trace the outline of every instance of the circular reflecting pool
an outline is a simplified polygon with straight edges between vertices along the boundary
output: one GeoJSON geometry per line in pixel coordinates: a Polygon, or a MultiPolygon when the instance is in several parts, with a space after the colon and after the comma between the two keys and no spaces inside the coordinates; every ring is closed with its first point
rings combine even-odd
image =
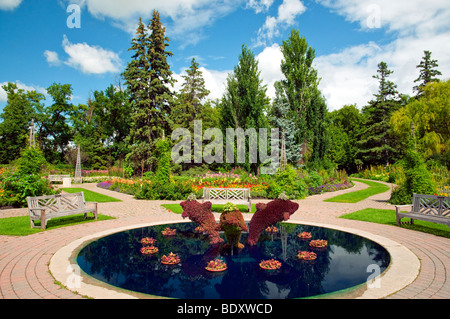
{"type": "Polygon", "coordinates": [[[141,293],[173,298],[194,299],[284,299],[310,297],[347,289],[364,283],[377,272],[382,273],[390,264],[390,256],[386,249],[371,240],[349,233],[325,228],[287,223],[275,224],[279,231],[274,234],[263,232],[257,245],[250,247],[246,245],[247,233],[243,233],[240,242],[246,246],[239,250],[227,248],[223,244],[211,246],[206,235],[195,233],[196,223],[180,223],[180,224],[160,225],[120,232],[97,240],[84,247],[77,256],[77,262],[83,271],[94,278],[114,286],[141,293]],[[159,252],[150,256],[141,254],[141,239],[145,237],[152,237],[157,240],[155,244],[159,252]],[[328,247],[319,249],[309,247],[309,240],[301,239],[296,235],[303,232],[310,232],[313,239],[323,239],[328,241],[328,247]],[[228,265],[224,272],[211,272],[205,269],[208,262],[217,258],[221,259],[228,265]],[[276,259],[282,263],[281,269],[268,271],[260,268],[258,263],[268,259],[276,259]],[[165,265],[161,263],[161,257],[172,252],[180,257],[181,263],[174,265],[165,265]],[[299,251],[316,252],[317,258],[312,261],[298,260],[297,255],[299,251]],[[168,227],[177,229],[176,236],[162,236],[161,231],[168,227]]]}

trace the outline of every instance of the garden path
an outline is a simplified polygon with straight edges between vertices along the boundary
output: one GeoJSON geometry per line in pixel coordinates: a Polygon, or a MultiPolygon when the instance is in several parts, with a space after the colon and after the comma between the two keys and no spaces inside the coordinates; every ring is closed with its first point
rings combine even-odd
{"type": "MultiPolygon", "coordinates": [[[[49,271],[50,261],[53,255],[68,244],[86,236],[113,229],[146,223],[182,220],[181,215],[173,214],[160,206],[164,203],[173,203],[173,201],[145,201],[135,200],[132,196],[98,188],[93,184],[83,184],[82,187],[120,199],[123,202],[99,203],[99,213],[117,217],[116,219],[48,230],[40,233],[24,237],[0,236],[0,299],[70,299],[83,297],[59,286],[49,271]]],[[[445,238],[397,227],[337,218],[341,215],[365,208],[395,209],[386,202],[390,195],[390,191],[373,196],[358,203],[329,203],[322,200],[341,194],[367,188],[366,184],[355,182],[354,188],[311,196],[298,202],[300,206],[298,211],[290,217],[293,221],[317,223],[346,227],[379,235],[403,245],[414,253],[420,261],[420,272],[414,282],[387,298],[414,299],[450,299],[450,239],[445,238]]],[[[0,218],[5,217],[27,215],[27,209],[12,209],[8,210],[0,210],[0,218]]]]}

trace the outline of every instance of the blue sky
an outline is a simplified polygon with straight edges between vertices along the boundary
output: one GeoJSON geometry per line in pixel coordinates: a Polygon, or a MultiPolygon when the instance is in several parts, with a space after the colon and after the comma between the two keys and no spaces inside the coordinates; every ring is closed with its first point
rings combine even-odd
{"type": "MultiPolygon", "coordinates": [[[[315,65],[321,78],[320,88],[326,98],[329,110],[337,109],[346,104],[356,103],[358,107],[363,107],[377,90],[377,81],[373,78],[379,62],[385,61],[394,72],[391,78],[398,86],[400,92],[409,94],[419,73],[416,67],[426,50],[432,51],[444,79],[450,78],[450,5],[447,0],[302,0],[106,0],[0,0],[0,84],[15,82],[22,88],[46,93],[45,89],[53,83],[71,84],[73,88],[73,104],[84,104],[92,91],[105,89],[111,84],[117,84],[121,73],[130,60],[131,52],[128,51],[139,16],[148,23],[153,9],[158,10],[170,41],[169,49],[175,54],[169,61],[175,78],[179,79],[175,89],[182,84],[181,76],[193,57],[199,62],[212,98],[220,98],[223,92],[225,79],[237,63],[242,44],[246,44],[258,59],[262,77],[268,88],[268,96],[274,96],[273,83],[283,77],[279,68],[282,56],[278,46],[288,38],[291,28],[297,28],[316,51],[315,65]],[[72,21],[73,11],[66,9],[73,3],[80,9],[80,28],[70,28],[66,20],[72,21]]],[[[6,93],[0,88],[0,111],[6,104],[6,93]]],[[[48,97],[45,103],[51,104],[48,97]]]]}

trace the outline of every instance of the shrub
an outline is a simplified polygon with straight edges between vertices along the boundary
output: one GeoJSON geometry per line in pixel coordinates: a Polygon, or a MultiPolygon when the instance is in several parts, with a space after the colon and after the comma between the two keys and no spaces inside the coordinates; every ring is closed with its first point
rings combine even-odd
{"type": "Polygon", "coordinates": [[[412,197],[414,193],[421,194],[433,194],[437,192],[436,186],[430,173],[420,155],[414,151],[411,141],[404,160],[405,164],[405,182],[401,185],[393,190],[390,201],[393,204],[410,204],[412,201],[412,197]]]}
{"type": "Polygon", "coordinates": [[[25,207],[27,204],[26,197],[31,196],[53,195],[59,192],[52,189],[50,182],[46,179],[34,174],[24,174],[21,172],[17,172],[4,179],[3,183],[4,191],[2,203],[3,206],[25,207]]]}
{"type": "Polygon", "coordinates": [[[21,156],[18,161],[19,171],[24,175],[30,174],[34,174],[38,175],[47,163],[45,158],[42,152],[39,148],[28,148],[23,150],[21,156]]]}

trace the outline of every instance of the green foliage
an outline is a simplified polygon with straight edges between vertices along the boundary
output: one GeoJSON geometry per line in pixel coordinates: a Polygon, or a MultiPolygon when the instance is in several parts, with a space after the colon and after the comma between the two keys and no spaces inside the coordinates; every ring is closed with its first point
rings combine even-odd
{"type": "Polygon", "coordinates": [[[431,174],[428,170],[423,160],[419,154],[414,151],[413,141],[411,140],[409,144],[409,147],[404,160],[405,168],[405,182],[401,185],[393,190],[391,197],[389,202],[393,204],[412,204],[412,197],[414,193],[421,194],[435,194],[437,190],[431,174]]]}
{"type": "Polygon", "coordinates": [[[450,128],[447,121],[450,117],[450,80],[442,82],[433,82],[421,87],[421,97],[413,100],[393,114],[390,123],[398,140],[408,140],[414,124],[414,132],[417,137],[416,148],[424,158],[429,158],[435,154],[438,156],[450,151],[450,128]]]}
{"type": "Polygon", "coordinates": [[[232,212],[236,210],[239,210],[237,205],[229,202],[225,204],[223,208],[223,212],[232,212]]]}
{"type": "Polygon", "coordinates": [[[34,174],[24,174],[20,172],[17,172],[3,179],[4,194],[0,199],[0,206],[4,206],[25,207],[27,204],[26,197],[31,196],[53,195],[59,192],[59,190],[53,190],[50,182],[46,179],[34,174]]]}
{"type": "Polygon", "coordinates": [[[22,151],[20,159],[18,161],[19,170],[22,175],[31,174],[39,175],[42,169],[47,163],[43,153],[39,148],[33,147],[35,148],[28,148],[22,151]]]}
{"type": "Polygon", "coordinates": [[[125,79],[132,106],[130,134],[127,141],[130,146],[130,152],[126,157],[135,163],[135,169],[140,166],[142,174],[147,166],[152,170],[152,166],[155,159],[153,155],[156,139],[162,136],[163,132],[170,133],[170,123],[171,107],[173,94],[170,88],[174,82],[167,59],[174,54],[166,50],[169,40],[165,35],[165,29],[162,25],[159,13],[154,9],[152,19],[146,29],[140,18],[136,33],[137,37],[132,39],[132,45],[130,49],[134,54],[123,75],[125,79]]]}
{"type": "Polygon", "coordinates": [[[388,80],[393,71],[389,70],[385,62],[378,63],[378,75],[372,76],[379,80],[379,89],[378,93],[373,95],[377,98],[369,102],[369,105],[363,108],[363,112],[366,116],[365,127],[358,142],[359,147],[356,156],[365,166],[387,164],[395,162],[398,157],[398,152],[401,147],[395,138],[390,127],[389,120],[392,113],[399,109],[400,105],[398,98],[398,94],[396,86],[393,82],[388,80]]]}
{"type": "MultiPolygon", "coordinates": [[[[258,62],[252,51],[243,44],[241,53],[239,57],[239,64],[234,68],[234,72],[228,76],[226,89],[222,99],[221,110],[221,115],[222,119],[221,126],[224,133],[227,128],[242,128],[244,131],[251,128],[258,132],[259,128],[264,128],[268,126],[267,120],[264,113],[269,106],[269,99],[266,94],[267,88],[263,83],[258,66],[258,62]]],[[[257,163],[250,163],[247,155],[244,163],[240,164],[247,170],[256,173],[257,169],[260,164],[260,158],[256,159],[257,163]]],[[[252,141],[246,140],[246,150],[251,143],[258,143],[258,141],[252,141]]]]}
{"type": "Polygon", "coordinates": [[[291,165],[287,165],[285,169],[278,171],[274,178],[273,183],[269,187],[267,191],[268,198],[277,198],[283,192],[291,199],[301,199],[307,197],[307,185],[303,178],[299,178],[299,174],[291,165]]]}
{"type": "Polygon", "coordinates": [[[1,121],[0,126],[0,163],[8,163],[16,159],[20,156],[20,151],[28,145],[28,135],[30,123],[33,117],[35,117],[36,108],[44,98],[43,94],[39,94],[34,91],[26,92],[22,89],[19,89],[15,83],[10,82],[2,86],[7,95],[7,103],[0,116],[1,121]]]}
{"type": "Polygon", "coordinates": [[[420,76],[413,82],[422,82],[413,88],[414,91],[417,91],[417,97],[420,97],[423,93],[423,89],[429,82],[440,81],[435,77],[438,75],[443,75],[440,71],[435,69],[438,65],[437,60],[431,59],[431,52],[426,50],[424,52],[424,56],[418,66],[416,67],[420,69],[420,76]]]}

